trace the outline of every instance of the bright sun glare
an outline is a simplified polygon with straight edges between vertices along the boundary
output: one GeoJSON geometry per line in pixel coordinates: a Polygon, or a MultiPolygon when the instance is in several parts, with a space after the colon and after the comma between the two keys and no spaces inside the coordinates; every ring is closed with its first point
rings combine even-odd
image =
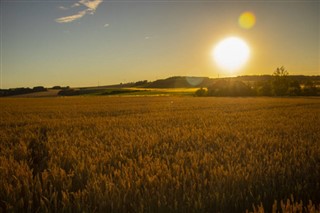
{"type": "Polygon", "coordinates": [[[216,63],[222,68],[231,72],[236,70],[240,68],[246,63],[249,58],[250,52],[249,46],[246,43],[246,42],[241,39],[237,37],[228,37],[219,42],[214,48],[212,52],[212,56],[216,63]]]}

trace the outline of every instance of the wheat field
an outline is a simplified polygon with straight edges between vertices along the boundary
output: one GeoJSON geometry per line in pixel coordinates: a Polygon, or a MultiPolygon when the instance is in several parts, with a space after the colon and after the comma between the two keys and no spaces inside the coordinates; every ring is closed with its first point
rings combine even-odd
{"type": "Polygon", "coordinates": [[[0,99],[1,114],[0,127],[0,211],[5,212],[181,212],[319,212],[320,196],[320,98],[207,98],[185,97],[70,97],[68,98],[6,98],[0,99]]]}

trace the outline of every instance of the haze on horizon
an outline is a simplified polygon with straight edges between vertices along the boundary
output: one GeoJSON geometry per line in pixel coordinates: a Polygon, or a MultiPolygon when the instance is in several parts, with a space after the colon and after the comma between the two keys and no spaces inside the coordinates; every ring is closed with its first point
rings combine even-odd
{"type": "Polygon", "coordinates": [[[85,86],[104,85],[143,80],[153,80],[174,76],[206,76],[210,77],[238,75],[253,75],[272,74],[276,67],[284,65],[291,75],[320,75],[320,1],[301,0],[293,1],[276,0],[270,1],[240,1],[153,0],[149,1],[133,0],[72,0],[68,1],[24,0],[1,0],[1,88],[65,85],[74,86],[85,86]],[[213,47],[220,41],[229,36],[235,36],[244,40],[250,48],[250,58],[245,65],[233,73],[226,72],[216,65],[211,55],[213,47]],[[251,12],[257,18],[254,26],[247,28],[241,27],[238,22],[240,15],[247,11],[251,12]]]}

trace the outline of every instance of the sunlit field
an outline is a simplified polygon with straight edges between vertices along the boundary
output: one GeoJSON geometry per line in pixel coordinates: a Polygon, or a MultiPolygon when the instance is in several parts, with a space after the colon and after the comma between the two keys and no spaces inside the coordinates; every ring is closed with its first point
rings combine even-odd
{"type": "Polygon", "coordinates": [[[320,200],[320,98],[210,98],[182,97],[69,97],[67,98],[0,98],[0,201],[1,211],[28,212],[43,212],[48,211],[71,212],[216,212],[277,211],[318,212],[320,200]]]}

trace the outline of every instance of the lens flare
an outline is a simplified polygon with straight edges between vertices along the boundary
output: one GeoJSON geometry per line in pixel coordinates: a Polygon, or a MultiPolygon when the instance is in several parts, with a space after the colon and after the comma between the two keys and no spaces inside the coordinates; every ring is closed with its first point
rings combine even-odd
{"type": "Polygon", "coordinates": [[[197,86],[203,82],[203,78],[201,77],[193,77],[191,76],[189,77],[190,76],[186,77],[186,81],[192,86],[197,86]]]}
{"type": "Polygon", "coordinates": [[[251,12],[245,12],[241,14],[238,20],[238,22],[240,26],[241,27],[245,29],[251,29],[255,24],[256,20],[255,15],[251,12]]]}

